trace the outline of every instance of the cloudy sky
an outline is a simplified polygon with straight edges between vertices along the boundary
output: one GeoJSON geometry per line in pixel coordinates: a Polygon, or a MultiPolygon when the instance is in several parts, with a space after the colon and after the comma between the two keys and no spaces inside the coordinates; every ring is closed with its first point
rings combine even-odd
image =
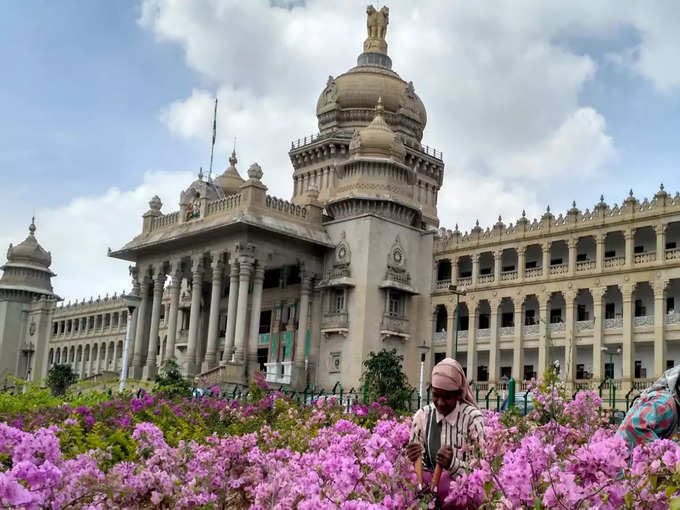
{"type": "MultiPolygon", "coordinates": [[[[70,300],[127,288],[127,264],[107,258],[105,249],[119,247],[141,230],[141,217],[154,193],[162,197],[165,212],[176,210],[180,192],[209,161],[212,102],[216,94],[220,101],[215,169],[222,172],[235,139],[242,175],[250,162],[260,162],[270,194],[290,199],[292,169],[286,154],[292,140],[316,132],[315,104],[329,74],[337,76],[354,65],[365,37],[365,2],[301,1],[155,0],[131,1],[25,0],[3,3],[0,19],[0,58],[5,64],[0,86],[0,171],[5,214],[0,222],[0,248],[23,240],[31,215],[35,213],[40,243],[52,252],[56,292],[70,300]]],[[[438,212],[443,226],[491,225],[499,214],[510,223],[525,209],[530,217],[540,215],[548,203],[553,211],[565,211],[574,199],[580,208],[592,207],[602,192],[609,203],[621,202],[630,187],[639,198],[653,195],[662,180],[669,192],[678,190],[680,112],[680,3],[671,0],[648,3],[620,1],[403,1],[391,1],[387,40],[395,71],[414,84],[429,113],[424,142],[443,151],[447,169],[438,212]]]]}

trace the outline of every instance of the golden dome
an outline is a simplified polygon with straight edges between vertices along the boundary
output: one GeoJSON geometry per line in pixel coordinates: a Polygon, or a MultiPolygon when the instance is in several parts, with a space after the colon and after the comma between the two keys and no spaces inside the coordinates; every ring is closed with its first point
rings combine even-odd
{"type": "Polygon", "coordinates": [[[375,114],[373,119],[369,125],[364,128],[356,130],[349,147],[351,155],[356,155],[367,157],[380,157],[392,158],[403,163],[405,156],[405,149],[403,143],[386,122],[384,118],[384,107],[381,99],[379,96],[375,110],[375,114]]]}
{"type": "Polygon", "coordinates": [[[237,159],[234,150],[229,159],[230,166],[220,175],[214,179],[214,185],[222,189],[226,195],[238,193],[241,185],[245,182],[238,172],[235,166],[238,160],[237,159]]]}

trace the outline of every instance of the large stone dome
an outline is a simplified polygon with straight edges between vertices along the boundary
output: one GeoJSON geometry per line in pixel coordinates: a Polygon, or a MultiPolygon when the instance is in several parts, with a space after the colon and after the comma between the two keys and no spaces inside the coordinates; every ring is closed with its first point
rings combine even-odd
{"type": "Polygon", "coordinates": [[[385,120],[395,132],[403,135],[407,144],[415,144],[421,141],[427,118],[425,107],[415,92],[412,82],[407,82],[391,69],[392,63],[390,58],[386,53],[387,46],[383,39],[373,40],[370,36],[364,44],[365,51],[358,58],[358,65],[335,78],[329,76],[327,83],[318,100],[316,110],[320,133],[325,134],[333,131],[342,130],[351,133],[357,128],[365,127],[373,119],[376,102],[381,98],[385,111],[385,120]]]}

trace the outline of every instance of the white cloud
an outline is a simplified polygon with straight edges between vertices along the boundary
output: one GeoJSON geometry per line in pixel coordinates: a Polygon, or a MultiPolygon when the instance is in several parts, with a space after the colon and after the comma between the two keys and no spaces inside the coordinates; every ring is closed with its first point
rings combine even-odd
{"type": "MultiPolygon", "coordinates": [[[[99,196],[77,197],[62,206],[50,209],[40,209],[36,212],[37,238],[41,245],[52,254],[52,269],[58,276],[52,281],[55,292],[66,299],[78,299],[121,291],[130,288],[127,262],[107,257],[107,248],[119,248],[141,232],[142,224],[141,214],[148,209],[148,202],[153,195],[158,194],[164,202],[163,211],[168,212],[178,209],[179,193],[194,178],[190,173],[181,172],[151,171],[145,174],[141,183],[133,189],[127,190],[111,187],[99,196]]],[[[12,242],[16,244],[26,238],[26,230],[10,232],[0,242],[5,246],[12,242]]]]}

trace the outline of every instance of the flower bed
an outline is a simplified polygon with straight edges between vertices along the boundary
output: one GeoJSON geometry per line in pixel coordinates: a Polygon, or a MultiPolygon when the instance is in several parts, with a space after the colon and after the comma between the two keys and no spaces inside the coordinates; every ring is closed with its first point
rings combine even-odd
{"type": "MultiPolygon", "coordinates": [[[[0,508],[162,508],[349,509],[414,508],[420,505],[415,492],[415,474],[402,449],[409,436],[410,416],[398,416],[381,403],[355,408],[356,413],[346,414],[332,398],[304,408],[273,392],[266,394],[261,389],[251,392],[251,400],[231,402],[213,397],[175,401],[152,395],[106,401],[87,406],[59,405],[32,411],[0,413],[0,508]]],[[[678,496],[680,484],[680,447],[674,441],[658,441],[630,452],[601,412],[599,396],[586,391],[571,402],[557,384],[532,388],[536,411],[524,418],[515,413],[485,412],[487,437],[483,455],[472,460],[472,470],[452,483],[451,497],[460,508],[666,508],[678,496]]]]}

